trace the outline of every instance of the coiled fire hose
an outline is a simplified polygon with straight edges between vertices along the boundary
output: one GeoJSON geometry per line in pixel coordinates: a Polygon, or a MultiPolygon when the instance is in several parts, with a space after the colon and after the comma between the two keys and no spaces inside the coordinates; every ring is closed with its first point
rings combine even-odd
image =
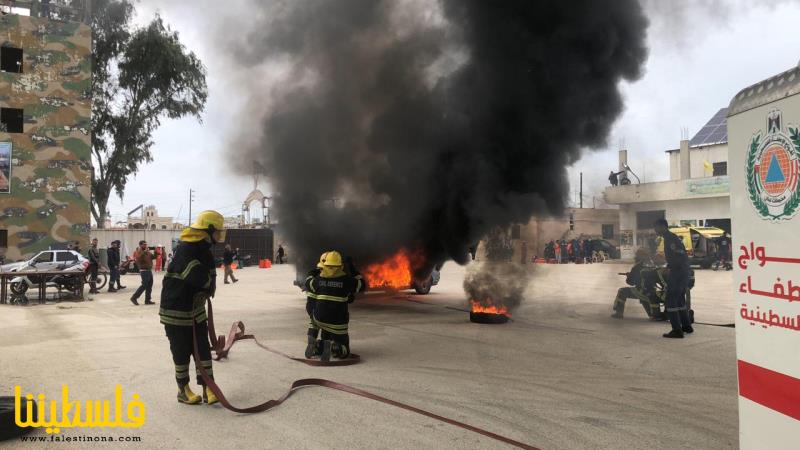
{"type": "MultiPolygon", "coordinates": [[[[458,427],[474,432],[489,438],[527,450],[539,450],[535,447],[474,426],[448,418],[347,385],[324,379],[314,378],[305,378],[294,381],[287,392],[277,399],[272,399],[254,406],[242,408],[234,406],[228,401],[220,388],[201,365],[197,365],[204,383],[215,395],[222,406],[231,411],[241,413],[255,413],[267,411],[278,406],[288,399],[297,389],[309,386],[317,386],[337,390],[373,400],[412,412],[458,427]]],[[[222,335],[217,336],[215,332],[211,299],[207,297],[208,332],[212,349],[216,354],[216,361],[225,358],[236,341],[250,339],[263,349],[295,361],[304,363],[313,366],[339,366],[357,364],[360,360],[357,354],[348,359],[326,362],[301,358],[296,358],[262,344],[252,334],[245,334],[245,326],[240,320],[233,323],[227,338],[222,335]]],[[[192,324],[193,346],[194,361],[200,361],[194,320],[192,324]]]]}

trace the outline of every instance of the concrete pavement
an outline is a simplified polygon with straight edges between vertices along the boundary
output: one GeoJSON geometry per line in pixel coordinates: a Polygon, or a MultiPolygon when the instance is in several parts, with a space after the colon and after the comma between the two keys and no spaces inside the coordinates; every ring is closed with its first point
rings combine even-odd
{"type": "MultiPolygon", "coordinates": [[[[660,338],[669,325],[649,322],[638,303],[629,300],[625,320],[610,319],[612,299],[625,278],[615,274],[627,268],[616,264],[536,266],[526,299],[510,323],[503,325],[469,324],[462,287],[464,268],[448,263],[443,270],[441,283],[428,295],[371,295],[351,306],[351,342],[365,362],[351,367],[313,368],[271,354],[246,341],[237,343],[228,360],[213,365],[217,381],[233,404],[247,406],[280,396],[296,378],[319,377],[345,383],[542,448],[730,448],[738,445],[734,329],[699,325],[694,334],[681,341],[660,338]]],[[[26,391],[57,396],[64,382],[75,399],[110,399],[116,384],[122,385],[125,399],[136,391],[147,407],[147,422],[139,429],[75,429],[62,431],[61,436],[141,437],[139,443],[114,443],[115,448],[150,448],[510,448],[488,438],[425,417],[362,398],[322,388],[304,388],[276,410],[256,415],[238,415],[219,407],[178,405],[168,344],[154,306],[133,306],[128,299],[138,283],[136,275],[123,276],[126,291],[96,295],[93,301],[24,307],[0,306],[0,392],[10,396],[16,383],[26,391]]],[[[266,269],[248,268],[236,272],[240,283],[220,286],[214,303],[218,333],[227,333],[232,321],[241,320],[264,342],[287,353],[302,356],[307,319],[304,298],[292,284],[294,267],[286,265],[266,269]]],[[[692,300],[698,322],[733,323],[734,311],[730,272],[698,271],[692,300]]],[[[32,448],[29,442],[7,441],[1,447],[32,448]]],[[[156,276],[155,293],[159,292],[161,275],[156,276]]]]}

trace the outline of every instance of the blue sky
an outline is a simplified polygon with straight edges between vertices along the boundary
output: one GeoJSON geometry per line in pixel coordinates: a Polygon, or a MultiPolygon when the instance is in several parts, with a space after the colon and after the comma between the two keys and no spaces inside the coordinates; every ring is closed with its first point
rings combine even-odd
{"type": "MultiPolygon", "coordinates": [[[[617,166],[617,151],[623,142],[629,153],[629,164],[638,175],[648,181],[669,179],[666,150],[678,147],[681,128],[686,127],[692,137],[719,108],[726,106],[740,89],[795,66],[800,58],[800,41],[797,37],[797,25],[800,21],[800,1],[774,1],[755,6],[739,0],[694,2],[689,0],[664,2],[653,0],[648,8],[652,24],[648,38],[650,53],[643,78],[634,83],[621,85],[626,101],[626,110],[617,122],[605,148],[588,149],[582,158],[569,169],[573,192],[577,194],[579,173],[584,172],[584,206],[592,206],[592,195],[599,197],[607,181],[608,171],[617,166]]],[[[233,174],[224,159],[226,146],[231,145],[236,134],[249,132],[238,121],[237,116],[249,98],[259,93],[241,91],[229,68],[228,52],[216,37],[218,32],[238,32],[225,23],[246,22],[252,13],[247,0],[228,0],[224,9],[211,0],[175,1],[142,0],[137,5],[137,23],[144,24],[157,12],[180,34],[182,42],[199,56],[208,69],[209,98],[202,124],[193,119],[165,120],[154,135],[153,162],[141,167],[135,178],[129,181],[124,200],[112,196],[108,205],[114,220],[123,219],[126,212],[141,204],[156,204],[161,215],[177,216],[185,222],[188,217],[189,188],[196,190],[193,212],[213,208],[227,215],[239,215],[243,200],[253,187],[253,178],[233,174]]],[[[262,179],[259,187],[268,194],[269,184],[262,179]]]]}

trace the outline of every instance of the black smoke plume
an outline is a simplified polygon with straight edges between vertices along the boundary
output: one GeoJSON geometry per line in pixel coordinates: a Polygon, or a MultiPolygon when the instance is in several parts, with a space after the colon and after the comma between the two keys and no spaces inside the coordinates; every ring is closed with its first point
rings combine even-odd
{"type": "Polygon", "coordinates": [[[577,160],[582,149],[603,146],[611,126],[624,107],[617,84],[638,78],[646,56],[645,39],[647,21],[635,0],[515,0],[496,1],[474,0],[300,0],[277,3],[253,16],[258,25],[237,44],[237,64],[271,66],[284,75],[266,88],[255,79],[249,94],[254,99],[246,115],[258,117],[257,137],[242,136],[230,150],[240,173],[251,174],[254,167],[262,167],[275,192],[274,209],[295,255],[307,266],[324,250],[337,249],[363,263],[380,260],[404,246],[423,250],[430,264],[448,259],[466,263],[467,249],[493,227],[527,221],[533,213],[560,213],[569,192],[565,167],[577,160]]]}

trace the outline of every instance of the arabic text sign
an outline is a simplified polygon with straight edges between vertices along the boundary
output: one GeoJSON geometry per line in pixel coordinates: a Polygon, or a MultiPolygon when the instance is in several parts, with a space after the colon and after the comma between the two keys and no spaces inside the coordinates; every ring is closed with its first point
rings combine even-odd
{"type": "MultiPolygon", "coordinates": [[[[734,262],[734,297],[737,309],[736,324],[737,366],[739,384],[740,448],[745,449],[797,449],[795,436],[800,435],[800,356],[800,248],[800,216],[780,215],[764,206],[768,191],[753,188],[753,179],[763,179],[764,189],[781,189],[781,195],[794,195],[790,188],[796,187],[791,164],[774,164],[770,167],[760,167],[758,158],[753,157],[757,142],[766,142],[771,135],[780,133],[787,134],[794,123],[800,122],[800,96],[793,96],[778,102],[751,109],[728,118],[730,183],[734,262]]],[[[793,206],[788,202],[784,210],[793,206]]]]}
{"type": "Polygon", "coordinates": [[[40,394],[35,397],[31,394],[22,394],[20,386],[15,386],[14,392],[15,410],[15,424],[20,427],[35,427],[44,428],[47,434],[57,434],[67,428],[84,428],[108,427],[139,428],[145,423],[145,406],[136,393],[132,394],[132,400],[125,405],[123,401],[122,390],[120,384],[115,386],[113,402],[108,400],[90,400],[84,401],[70,400],[68,386],[63,384],[60,400],[47,400],[45,394],[40,394]],[[37,413],[34,416],[34,401],[37,413]],[[25,409],[25,421],[22,413],[25,409]]]}

